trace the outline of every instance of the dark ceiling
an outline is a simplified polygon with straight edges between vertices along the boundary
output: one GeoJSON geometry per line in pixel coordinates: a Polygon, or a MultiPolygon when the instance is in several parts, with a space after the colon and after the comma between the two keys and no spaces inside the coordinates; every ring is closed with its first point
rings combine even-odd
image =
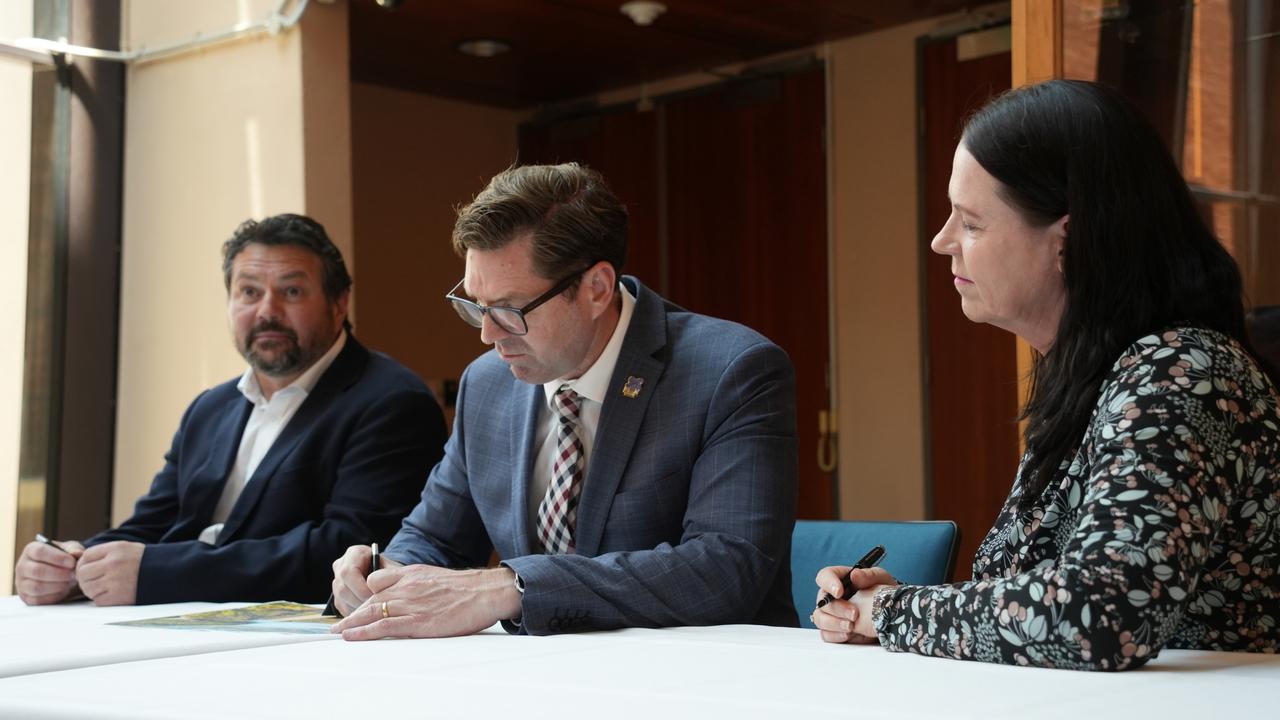
{"type": "Polygon", "coordinates": [[[497,106],[523,109],[814,45],[824,40],[860,34],[919,19],[957,11],[974,3],[958,0],[667,0],[667,11],[648,27],[638,26],[618,10],[623,0],[406,0],[392,11],[382,8],[373,0],[350,0],[352,80],[497,106]],[[480,38],[501,39],[512,46],[512,51],[489,59],[466,56],[456,49],[460,42],[480,38]]]}

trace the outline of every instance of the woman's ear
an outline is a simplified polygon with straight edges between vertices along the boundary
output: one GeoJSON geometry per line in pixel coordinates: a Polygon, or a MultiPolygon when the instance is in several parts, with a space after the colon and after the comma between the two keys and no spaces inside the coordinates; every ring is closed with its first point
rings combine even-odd
{"type": "Polygon", "coordinates": [[[1063,270],[1063,256],[1068,236],[1069,218],[1069,214],[1063,216],[1050,227],[1050,234],[1052,241],[1056,247],[1057,263],[1057,268],[1060,274],[1063,270]]]}

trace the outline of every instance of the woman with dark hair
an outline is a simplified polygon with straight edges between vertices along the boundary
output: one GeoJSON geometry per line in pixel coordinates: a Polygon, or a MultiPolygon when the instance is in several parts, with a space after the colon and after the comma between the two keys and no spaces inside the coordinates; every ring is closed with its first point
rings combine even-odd
{"type": "Polygon", "coordinates": [[[841,577],[850,576],[857,593],[815,611],[814,621],[827,642],[876,642],[891,650],[1000,663],[1097,670],[1123,670],[1140,666],[1164,648],[1278,652],[1280,640],[1280,394],[1254,357],[1245,333],[1241,278],[1234,261],[1205,225],[1177,168],[1156,133],[1123,97],[1095,83],[1056,80],[1005,93],[970,118],[956,151],[949,190],[953,211],[931,247],[950,258],[963,311],[970,320],[995,325],[1023,337],[1037,352],[1026,409],[1026,451],[1008,501],[976,554],[973,581],[939,586],[900,586],[882,569],[825,568],[816,577],[820,590],[841,597],[841,577]]]}

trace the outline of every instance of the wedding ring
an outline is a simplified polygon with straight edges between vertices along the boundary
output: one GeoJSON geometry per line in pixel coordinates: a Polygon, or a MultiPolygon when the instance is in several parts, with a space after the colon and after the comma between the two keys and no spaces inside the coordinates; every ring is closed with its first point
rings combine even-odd
{"type": "Polygon", "coordinates": [[[389,618],[390,614],[388,608],[388,601],[383,601],[381,604],[381,614],[383,619],[389,618]]]}

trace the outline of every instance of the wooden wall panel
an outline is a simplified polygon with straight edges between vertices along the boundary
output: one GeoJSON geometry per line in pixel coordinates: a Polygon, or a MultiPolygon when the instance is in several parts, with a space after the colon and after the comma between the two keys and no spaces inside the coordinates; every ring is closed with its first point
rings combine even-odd
{"type": "MultiPolygon", "coordinates": [[[[671,300],[699,312],[730,319],[757,329],[787,351],[796,369],[800,475],[799,518],[829,518],[835,516],[832,476],[817,465],[818,412],[828,408],[828,345],[826,215],[826,158],[823,139],[825,104],[823,71],[819,70],[731,85],[671,102],[667,108],[667,148],[671,300]]],[[[849,382],[875,382],[869,378],[850,378],[849,382]]],[[[847,472],[857,472],[856,463],[850,462],[847,472]]]]}
{"type": "Polygon", "coordinates": [[[600,170],[631,212],[632,238],[627,270],[677,303],[695,311],[740,322],[763,333],[786,350],[796,368],[801,478],[799,517],[834,518],[836,504],[832,474],[821,472],[817,463],[817,413],[828,408],[827,363],[828,353],[826,209],[825,98],[823,70],[819,67],[801,73],[721,85],[659,102],[655,111],[641,112],[629,107],[584,117],[522,126],[520,136],[521,163],[579,161],[600,170]]]}
{"type": "MultiPolygon", "coordinates": [[[[964,316],[953,282],[949,258],[925,248],[928,358],[929,437],[933,518],[954,520],[962,530],[956,568],[956,578],[968,579],[976,547],[989,529],[1014,481],[1019,453],[1019,435],[1015,418],[1019,409],[1016,337],[988,324],[974,323],[964,316]]],[[[926,44],[923,53],[925,127],[923,200],[925,221],[921,242],[927,245],[949,216],[948,188],[952,159],[964,118],[992,95],[1008,88],[1010,57],[1008,53],[962,62],[956,60],[954,39],[926,44]]]]}
{"type": "Polygon", "coordinates": [[[630,224],[630,240],[624,272],[635,276],[651,288],[661,290],[659,221],[658,144],[658,120],[656,111],[642,112],[627,110],[563,120],[546,124],[527,123],[521,126],[519,136],[519,164],[551,164],[573,161],[586,165],[602,173],[615,193],[628,209],[630,224]]]}

